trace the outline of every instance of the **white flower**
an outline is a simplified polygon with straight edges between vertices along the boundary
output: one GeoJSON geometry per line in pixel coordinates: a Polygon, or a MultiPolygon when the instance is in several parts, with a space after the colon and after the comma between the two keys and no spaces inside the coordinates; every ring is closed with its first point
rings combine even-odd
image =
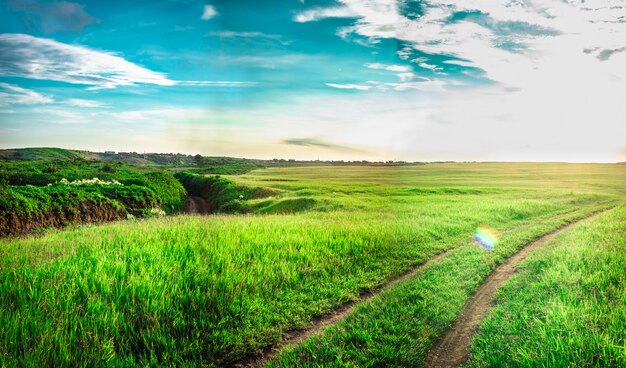
{"type": "Polygon", "coordinates": [[[158,208],[151,208],[150,210],[150,214],[154,216],[164,216],[167,214],[162,209],[158,208]]]}
{"type": "Polygon", "coordinates": [[[72,181],[71,182],[64,178],[59,181],[60,184],[69,185],[74,185],[78,186],[87,184],[100,185],[116,185],[123,186],[123,184],[116,180],[108,181],[101,180],[95,177],[91,179],[84,179],[72,181]]]}

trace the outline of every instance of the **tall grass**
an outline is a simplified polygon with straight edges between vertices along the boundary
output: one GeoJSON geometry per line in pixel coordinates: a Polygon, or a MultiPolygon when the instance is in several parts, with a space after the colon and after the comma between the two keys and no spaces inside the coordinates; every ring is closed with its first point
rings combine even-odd
{"type": "Polygon", "coordinates": [[[520,272],[502,287],[497,296],[497,305],[481,326],[480,331],[473,341],[471,367],[592,367],[626,367],[626,249],[626,205],[617,209],[579,225],[545,245],[544,249],[531,255],[520,267],[520,272]]]}
{"type": "Polygon", "coordinates": [[[457,317],[467,299],[479,285],[497,265],[537,237],[598,209],[589,208],[573,213],[556,214],[542,218],[534,218],[531,222],[502,230],[502,236],[494,252],[485,251],[467,239],[461,245],[438,260],[425,266],[416,276],[376,296],[371,302],[358,306],[354,312],[345,319],[296,346],[287,348],[277,357],[268,363],[267,367],[415,367],[424,366],[425,356],[435,340],[457,317]]]}
{"type": "MultiPolygon", "coordinates": [[[[288,215],[182,216],[51,231],[43,236],[0,241],[0,325],[0,365],[88,366],[181,365],[219,366],[229,364],[279,339],[285,330],[306,326],[312,317],[326,312],[418,264],[447,249],[459,248],[460,256],[440,267],[436,277],[453,277],[444,283],[462,282],[454,297],[444,293],[438,301],[450,299],[457,306],[494,264],[528,240],[603,203],[615,201],[615,195],[572,193],[566,181],[553,180],[550,190],[527,181],[525,185],[499,184],[503,173],[489,181],[485,175],[482,185],[440,185],[446,181],[442,176],[435,180],[425,172],[408,174],[391,169],[339,168],[334,177],[332,168],[259,170],[234,180],[243,185],[268,187],[281,193],[278,198],[251,200],[251,205],[266,200],[266,205],[305,198],[315,199],[306,212],[288,215]],[[474,272],[458,274],[457,270],[485,258],[473,247],[467,247],[475,227],[486,223],[503,232],[511,231],[513,242],[474,272]]],[[[436,303],[427,305],[435,315],[448,310],[436,303]]],[[[441,329],[453,316],[453,308],[437,326],[441,329]]],[[[375,325],[383,315],[370,314],[366,317],[375,325]]],[[[407,315],[393,314],[407,326],[407,315]]],[[[452,178],[460,175],[452,168],[447,175],[452,178]]],[[[509,176],[518,175],[514,168],[508,168],[509,176]]]]}

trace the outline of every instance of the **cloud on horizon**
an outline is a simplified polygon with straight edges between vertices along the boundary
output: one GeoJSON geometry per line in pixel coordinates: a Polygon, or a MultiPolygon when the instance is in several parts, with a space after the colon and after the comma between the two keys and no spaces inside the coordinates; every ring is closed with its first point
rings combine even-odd
{"type": "Polygon", "coordinates": [[[367,152],[367,151],[349,146],[330,142],[324,139],[312,137],[306,138],[293,138],[285,139],[280,142],[281,144],[297,146],[312,147],[321,148],[341,152],[363,153],[367,152]]]}

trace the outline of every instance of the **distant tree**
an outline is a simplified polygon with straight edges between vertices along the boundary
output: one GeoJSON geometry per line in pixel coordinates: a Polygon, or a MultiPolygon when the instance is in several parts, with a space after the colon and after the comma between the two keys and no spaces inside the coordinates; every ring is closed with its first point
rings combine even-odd
{"type": "Polygon", "coordinates": [[[202,165],[204,162],[204,157],[202,155],[198,154],[196,154],[193,159],[196,164],[198,165],[202,165]]]}

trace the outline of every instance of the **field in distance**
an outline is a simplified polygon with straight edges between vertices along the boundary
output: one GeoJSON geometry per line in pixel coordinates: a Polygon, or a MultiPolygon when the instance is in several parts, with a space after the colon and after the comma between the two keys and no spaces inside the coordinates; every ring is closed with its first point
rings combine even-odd
{"type": "Polygon", "coordinates": [[[261,169],[228,178],[244,185],[268,187],[275,195],[245,201],[264,209],[263,214],[194,216],[181,215],[49,231],[42,235],[0,240],[0,338],[0,365],[89,366],[179,365],[224,366],[247,360],[281,339],[286,331],[307,327],[311,320],[336,308],[449,250],[434,269],[382,294],[332,331],[308,340],[276,357],[276,366],[320,365],[353,366],[419,366],[433,341],[453,321],[466,300],[494,266],[532,240],[567,223],[623,202],[626,195],[626,164],[602,164],[453,163],[390,167],[282,167],[261,169]],[[473,230],[483,224],[501,233],[500,243],[492,253],[472,245],[473,230]]]}

